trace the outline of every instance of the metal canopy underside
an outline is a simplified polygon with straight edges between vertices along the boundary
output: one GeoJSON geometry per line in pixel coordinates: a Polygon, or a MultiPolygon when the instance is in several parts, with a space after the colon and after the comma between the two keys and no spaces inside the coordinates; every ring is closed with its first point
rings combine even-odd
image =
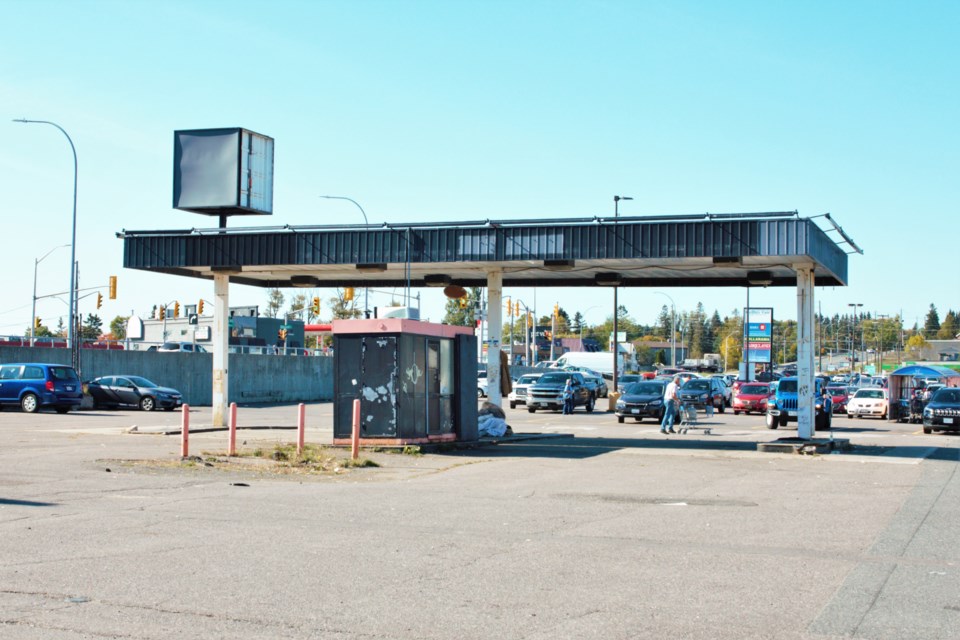
{"type": "Polygon", "coordinates": [[[124,267],[208,279],[216,273],[229,273],[231,282],[266,287],[398,286],[408,283],[413,287],[446,285],[486,286],[488,272],[502,270],[504,286],[592,286],[598,284],[645,287],[694,286],[796,286],[796,267],[812,264],[816,286],[847,285],[847,254],[811,220],[797,217],[795,212],[770,214],[708,214],[700,216],[489,221],[441,224],[281,227],[156,231],[123,231],[124,267]]]}

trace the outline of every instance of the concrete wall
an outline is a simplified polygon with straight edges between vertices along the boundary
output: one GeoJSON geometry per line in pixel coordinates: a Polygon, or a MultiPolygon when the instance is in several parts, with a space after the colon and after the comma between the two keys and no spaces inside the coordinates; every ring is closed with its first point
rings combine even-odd
{"type": "MultiPolygon", "coordinates": [[[[230,354],[228,362],[229,380],[229,401],[238,403],[331,401],[333,397],[333,357],[319,357],[230,354]]],[[[172,387],[182,392],[184,402],[196,406],[209,406],[212,402],[212,354],[175,353],[130,351],[107,351],[81,349],[81,378],[86,381],[99,376],[124,374],[143,376],[162,386],[172,387]]],[[[27,362],[70,363],[70,353],[67,349],[18,347],[0,347],[0,363],[27,362]]]]}

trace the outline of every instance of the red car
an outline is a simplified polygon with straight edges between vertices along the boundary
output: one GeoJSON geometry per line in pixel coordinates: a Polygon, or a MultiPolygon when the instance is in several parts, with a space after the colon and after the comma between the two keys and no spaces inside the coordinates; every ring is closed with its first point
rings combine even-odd
{"type": "Polygon", "coordinates": [[[748,414],[751,412],[766,413],[767,409],[767,400],[771,394],[770,385],[762,383],[753,383],[743,382],[733,397],[732,406],[735,415],[739,415],[742,411],[748,414]]]}
{"type": "Polygon", "coordinates": [[[826,389],[828,394],[831,396],[833,413],[846,413],[846,407],[848,400],[848,388],[844,385],[839,385],[829,384],[826,389]]]}

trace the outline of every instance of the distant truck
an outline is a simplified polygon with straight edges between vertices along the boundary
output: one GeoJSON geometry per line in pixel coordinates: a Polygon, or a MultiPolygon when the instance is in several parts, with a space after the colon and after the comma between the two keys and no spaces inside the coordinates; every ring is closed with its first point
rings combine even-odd
{"type": "Polygon", "coordinates": [[[709,354],[704,354],[703,358],[689,358],[684,360],[681,365],[683,369],[690,370],[694,370],[698,372],[717,372],[721,371],[721,358],[719,354],[709,354]]]}
{"type": "MultiPolygon", "coordinates": [[[[568,352],[557,359],[553,366],[555,368],[576,367],[588,369],[599,373],[608,378],[612,378],[613,372],[613,359],[614,357],[612,352],[568,352]]],[[[624,373],[624,357],[622,353],[618,357],[618,375],[624,373]]]]}

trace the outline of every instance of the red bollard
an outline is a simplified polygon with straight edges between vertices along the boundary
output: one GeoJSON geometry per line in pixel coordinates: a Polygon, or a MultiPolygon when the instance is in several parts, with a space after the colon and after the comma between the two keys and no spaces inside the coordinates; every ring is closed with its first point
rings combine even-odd
{"type": "Polygon", "coordinates": [[[182,413],[182,423],[181,446],[181,455],[184,459],[189,456],[189,413],[190,409],[188,404],[183,404],[181,409],[182,413]]]}
{"type": "Polygon", "coordinates": [[[351,456],[353,460],[358,459],[359,451],[360,427],[360,418],[361,404],[359,399],[355,399],[353,402],[352,427],[351,456]]]}
{"type": "Polygon", "coordinates": [[[237,405],[235,402],[230,404],[229,411],[229,431],[228,452],[228,456],[236,456],[236,440],[237,418],[237,405]]]}
{"type": "Polygon", "coordinates": [[[298,406],[298,430],[297,453],[298,456],[302,455],[305,439],[305,404],[301,403],[298,406]]]}

